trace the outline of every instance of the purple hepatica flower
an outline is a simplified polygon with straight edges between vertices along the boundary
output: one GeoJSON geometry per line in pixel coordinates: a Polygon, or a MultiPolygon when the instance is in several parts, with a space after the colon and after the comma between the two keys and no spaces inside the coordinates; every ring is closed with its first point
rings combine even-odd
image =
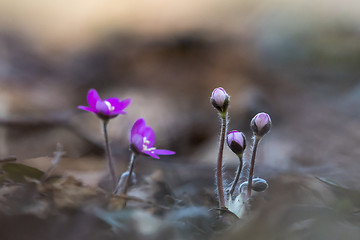
{"type": "Polygon", "coordinates": [[[110,98],[103,100],[100,98],[96,90],[94,89],[90,89],[87,96],[87,100],[89,105],[89,107],[85,106],[78,106],[78,108],[87,111],[92,112],[96,114],[101,118],[107,120],[111,118],[113,118],[120,114],[125,114],[127,113],[123,110],[130,104],[131,100],[132,99],[126,99],[122,101],[121,101],[117,98],[110,98]]]}
{"type": "Polygon", "coordinates": [[[159,155],[172,155],[176,153],[174,152],[169,150],[157,149],[154,147],[155,139],[155,134],[152,128],[148,126],[146,126],[145,120],[141,118],[134,123],[134,124],[131,130],[130,137],[130,147],[133,152],[140,154],[145,154],[157,159],[159,159],[159,155]]]}

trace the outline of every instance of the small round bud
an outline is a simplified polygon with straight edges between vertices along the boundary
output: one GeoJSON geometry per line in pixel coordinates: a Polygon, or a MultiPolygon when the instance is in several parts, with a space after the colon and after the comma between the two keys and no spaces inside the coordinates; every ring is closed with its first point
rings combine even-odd
{"type": "MultiPolygon", "coordinates": [[[[252,181],[252,190],[256,191],[257,192],[261,192],[265,191],[268,187],[268,185],[267,181],[261,178],[254,178],[252,181]]],[[[248,182],[246,181],[242,183],[241,183],[239,188],[240,190],[240,192],[242,192],[246,191],[248,186],[248,182]]]]}
{"type": "Polygon", "coordinates": [[[261,178],[254,178],[252,182],[252,190],[256,191],[257,192],[261,192],[265,191],[268,187],[268,184],[266,180],[261,178]]]}
{"type": "Polygon", "coordinates": [[[213,90],[212,95],[210,100],[213,106],[221,113],[222,113],[226,112],[229,105],[230,97],[222,87],[218,87],[213,90]]]}
{"type": "Polygon", "coordinates": [[[271,127],[271,119],[269,115],[267,113],[261,112],[262,113],[258,113],[251,121],[251,125],[250,123],[251,128],[255,135],[261,137],[268,133],[271,127]]]}
{"type": "Polygon", "coordinates": [[[235,154],[239,155],[243,154],[244,150],[246,147],[246,140],[245,135],[241,132],[235,130],[230,132],[229,132],[227,136],[227,143],[229,147],[235,154]]]}

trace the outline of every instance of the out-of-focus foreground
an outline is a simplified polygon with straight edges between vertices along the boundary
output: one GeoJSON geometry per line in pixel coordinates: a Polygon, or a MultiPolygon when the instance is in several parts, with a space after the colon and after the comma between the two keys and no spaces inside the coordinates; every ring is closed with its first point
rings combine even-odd
{"type": "MultiPolygon", "coordinates": [[[[210,93],[216,87],[223,86],[231,96],[229,130],[235,129],[245,132],[250,140],[249,121],[258,112],[265,111],[272,116],[273,128],[260,144],[255,174],[269,180],[270,188],[247,221],[237,222],[225,236],[236,240],[238,235],[248,239],[333,239],[339,235],[344,239],[356,239],[359,233],[358,214],[360,155],[360,110],[360,4],[355,0],[346,0],[340,3],[318,0],[287,1],[283,0],[259,1],[159,1],[63,1],[57,0],[9,1],[1,0],[0,8],[0,158],[15,156],[19,162],[44,170],[48,167],[57,142],[62,143],[67,154],[53,174],[72,176],[90,186],[106,186],[106,166],[100,126],[96,117],[78,110],[75,106],[86,104],[86,92],[95,87],[103,97],[133,98],[133,102],[126,116],[120,116],[109,123],[109,131],[118,172],[126,170],[129,158],[128,143],[129,126],[139,117],[144,117],[157,133],[157,146],[178,152],[175,157],[162,157],[161,162],[142,157],[137,163],[136,172],[142,181],[166,183],[166,189],[161,190],[161,197],[170,192],[175,199],[201,206],[214,207],[213,189],[219,121],[209,102],[210,93]],[[338,182],[348,188],[317,180],[314,176],[338,182]]],[[[9,236],[19,221],[25,226],[34,217],[21,214],[36,212],[33,208],[14,213],[8,210],[9,192],[21,190],[4,190],[0,194],[3,214],[0,223],[10,227],[0,229],[0,236],[9,236]]],[[[154,223],[152,230],[122,229],[129,237],[140,239],[145,235],[150,239],[158,239],[170,229],[159,227],[164,220],[136,211],[130,218],[150,218],[154,223]]],[[[47,229],[59,225],[68,232],[66,237],[89,237],[88,233],[79,222],[76,229],[68,226],[52,212],[42,214],[32,229],[37,229],[45,220],[47,229]]],[[[231,177],[238,161],[227,148],[225,154],[225,168],[231,177]]],[[[146,198],[151,195],[157,202],[164,203],[152,195],[154,190],[134,189],[133,193],[146,198]]],[[[166,221],[184,219],[184,213],[166,214],[166,221]]],[[[201,234],[207,231],[207,222],[192,226],[201,234]]],[[[91,210],[105,224],[110,222],[100,210],[91,210]]],[[[11,195],[22,203],[21,198],[28,198],[28,192],[11,195]]],[[[43,235],[34,230],[41,237],[55,236],[57,231],[50,230],[43,235]]],[[[202,208],[194,211],[196,218],[207,214],[202,208]]],[[[77,223],[89,216],[78,215],[77,223]]],[[[24,232],[31,231],[24,226],[24,232]]]]}

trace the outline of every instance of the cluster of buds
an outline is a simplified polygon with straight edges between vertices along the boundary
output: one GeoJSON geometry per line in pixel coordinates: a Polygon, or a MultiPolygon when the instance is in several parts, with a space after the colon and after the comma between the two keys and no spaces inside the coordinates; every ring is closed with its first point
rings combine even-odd
{"type": "MultiPolygon", "coordinates": [[[[268,187],[266,180],[259,178],[253,178],[255,161],[257,148],[260,140],[265,134],[269,132],[272,124],[270,116],[266,113],[262,112],[255,115],[250,124],[251,129],[253,133],[253,139],[252,152],[250,164],[249,175],[242,180],[238,189],[241,194],[247,191],[246,197],[248,200],[251,196],[251,189],[258,192],[265,191],[268,187]]],[[[246,138],[244,133],[234,130],[227,133],[227,145],[239,158],[240,163],[231,187],[229,191],[228,201],[232,199],[232,196],[240,178],[242,172],[243,162],[242,158],[246,147],[246,138]]],[[[219,113],[223,120],[222,125],[221,136],[227,128],[228,122],[227,123],[228,110],[230,103],[230,98],[226,91],[223,88],[219,87],[213,90],[210,100],[211,103],[219,113]]],[[[220,137],[220,146],[218,159],[217,176],[217,184],[220,204],[220,208],[224,207],[223,202],[224,201],[222,181],[222,150],[224,143],[222,137],[220,137]]]]}

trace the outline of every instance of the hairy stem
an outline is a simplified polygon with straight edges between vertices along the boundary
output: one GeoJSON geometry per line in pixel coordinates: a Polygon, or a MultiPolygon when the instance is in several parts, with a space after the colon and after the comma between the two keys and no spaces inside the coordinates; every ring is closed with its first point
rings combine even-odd
{"type": "Polygon", "coordinates": [[[254,141],[252,155],[251,159],[251,163],[250,168],[248,181],[247,194],[248,198],[250,198],[251,197],[252,183],[253,176],[254,170],[255,161],[257,148],[258,144],[260,140],[260,137],[256,136],[254,136],[254,141]]]}
{"type": "Polygon", "coordinates": [[[105,148],[106,154],[108,161],[108,167],[111,175],[113,186],[114,188],[116,185],[116,181],[117,183],[116,176],[114,167],[114,163],[112,158],[111,153],[108,137],[107,128],[108,120],[104,120],[103,123],[103,128],[105,143],[105,148]]]}
{"type": "Polygon", "coordinates": [[[221,114],[221,127],[220,140],[218,156],[217,161],[217,173],[216,178],[217,176],[217,183],[219,199],[219,207],[221,208],[225,207],[225,201],[223,185],[222,170],[222,166],[223,166],[222,162],[223,158],[223,150],[224,146],[225,138],[227,123],[227,113],[225,114],[221,114]]]}
{"type": "Polygon", "coordinates": [[[135,160],[137,155],[133,152],[132,153],[131,158],[128,169],[128,175],[126,181],[126,183],[122,191],[120,195],[121,195],[121,194],[126,195],[128,188],[129,187],[132,176],[132,175],[134,168],[135,160]]]}
{"type": "Polygon", "coordinates": [[[239,160],[240,162],[238,167],[237,170],[234,181],[233,182],[232,186],[230,190],[230,195],[232,195],[239,180],[241,171],[242,171],[243,162],[242,158],[242,154],[240,155],[239,156],[239,160]]]}

